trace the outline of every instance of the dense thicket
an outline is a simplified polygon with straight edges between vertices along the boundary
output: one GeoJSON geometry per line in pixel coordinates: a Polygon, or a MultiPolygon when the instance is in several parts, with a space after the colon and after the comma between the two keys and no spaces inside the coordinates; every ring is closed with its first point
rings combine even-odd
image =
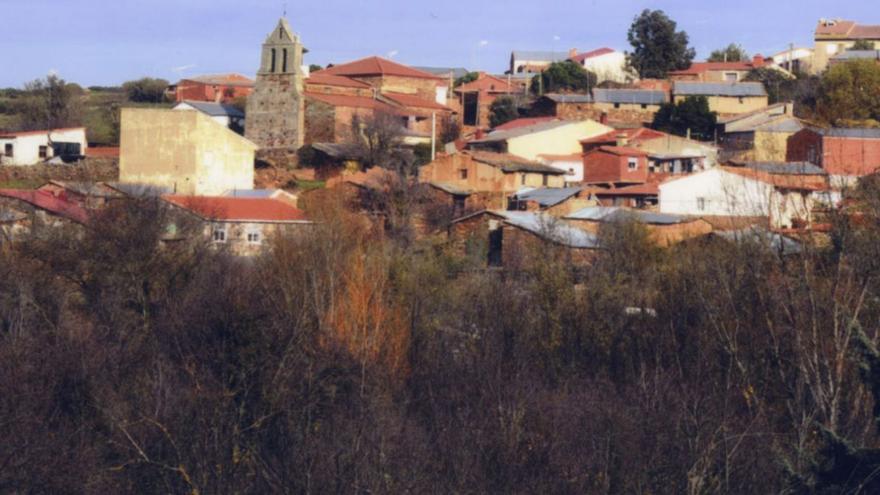
{"type": "Polygon", "coordinates": [[[83,234],[64,232],[1,252],[0,270],[0,493],[674,493],[871,492],[877,489],[874,391],[878,384],[877,216],[870,205],[852,221],[837,220],[829,247],[782,259],[760,244],[699,241],[668,250],[652,248],[640,226],[620,223],[600,233],[607,249],[586,273],[573,271],[553,248],[525,254],[525,270],[483,271],[480,261],[453,256],[437,245],[401,244],[382,237],[330,201],[315,209],[321,224],[302,238],[279,240],[263,258],[244,262],[185,241],[160,244],[164,211],[151,201],[113,208],[83,234]]]}

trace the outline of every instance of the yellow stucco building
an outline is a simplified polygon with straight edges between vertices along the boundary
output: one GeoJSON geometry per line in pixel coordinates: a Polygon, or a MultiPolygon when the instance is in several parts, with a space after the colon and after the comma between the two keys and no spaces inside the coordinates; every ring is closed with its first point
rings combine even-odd
{"type": "Polygon", "coordinates": [[[752,112],[768,106],[768,96],[764,87],[760,82],[717,82],[709,83],[703,82],[675,81],[673,88],[673,102],[678,103],[692,96],[702,96],[707,98],[710,110],[715,112],[721,116],[742,114],[752,112]]]}
{"type": "Polygon", "coordinates": [[[254,185],[254,155],[257,148],[255,144],[198,111],[185,111],[166,109],[123,108],[121,114],[120,159],[119,164],[120,182],[163,187],[178,194],[191,195],[218,195],[230,189],[252,189],[254,185]]]}
{"type": "Polygon", "coordinates": [[[538,161],[540,155],[565,155],[578,154],[582,152],[580,141],[612,131],[612,128],[592,120],[580,121],[551,121],[516,128],[508,130],[492,132],[483,138],[468,143],[469,149],[508,153],[529,160],[538,161]]]}

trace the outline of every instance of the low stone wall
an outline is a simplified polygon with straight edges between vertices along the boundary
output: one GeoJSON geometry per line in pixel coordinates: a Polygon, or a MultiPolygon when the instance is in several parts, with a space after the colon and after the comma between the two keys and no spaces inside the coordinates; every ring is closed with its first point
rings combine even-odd
{"type": "Polygon", "coordinates": [[[0,184],[17,184],[26,183],[38,185],[49,180],[78,181],[88,182],[95,181],[117,181],[119,177],[118,159],[113,158],[88,158],[72,164],[54,165],[42,164],[27,166],[0,166],[0,184]]]}

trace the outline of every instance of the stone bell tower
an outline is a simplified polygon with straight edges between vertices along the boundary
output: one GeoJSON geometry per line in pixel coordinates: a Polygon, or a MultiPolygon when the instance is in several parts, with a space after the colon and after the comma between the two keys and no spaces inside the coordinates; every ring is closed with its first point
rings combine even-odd
{"type": "Polygon", "coordinates": [[[245,130],[245,136],[263,149],[282,149],[295,150],[302,146],[304,138],[304,77],[301,67],[303,59],[303,47],[297,35],[293,33],[287,20],[282,17],[277,26],[269,35],[262,46],[261,62],[254,89],[247,99],[245,130]]]}

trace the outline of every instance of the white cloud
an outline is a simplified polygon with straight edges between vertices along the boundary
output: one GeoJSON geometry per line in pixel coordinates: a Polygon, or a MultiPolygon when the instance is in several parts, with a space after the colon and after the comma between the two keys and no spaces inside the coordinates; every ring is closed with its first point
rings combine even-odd
{"type": "Polygon", "coordinates": [[[554,35],[553,38],[554,41],[560,41],[561,39],[562,38],[558,35],[554,35]]]}
{"type": "Polygon", "coordinates": [[[189,64],[181,66],[170,68],[171,71],[177,73],[185,71],[197,67],[196,64],[189,64]]]}
{"type": "Polygon", "coordinates": [[[398,55],[399,51],[396,49],[388,52],[386,55],[387,58],[392,58],[398,55]]]}
{"type": "Polygon", "coordinates": [[[489,45],[489,41],[487,40],[482,40],[479,42],[479,46],[482,47],[484,47],[489,45]]]}

